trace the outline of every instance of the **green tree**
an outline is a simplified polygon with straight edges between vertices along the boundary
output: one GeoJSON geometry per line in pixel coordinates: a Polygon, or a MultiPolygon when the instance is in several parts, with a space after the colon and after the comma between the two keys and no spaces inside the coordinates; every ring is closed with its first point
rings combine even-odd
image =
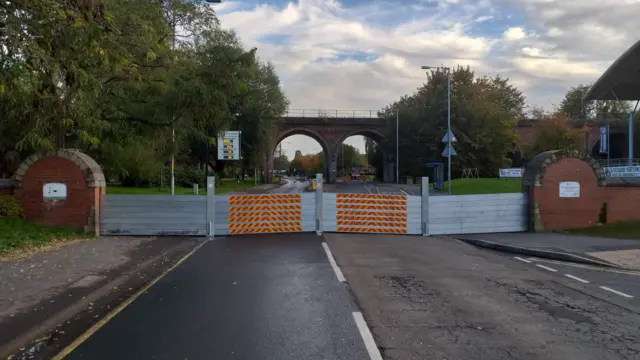
{"type": "Polygon", "coordinates": [[[337,166],[340,174],[346,175],[350,175],[352,167],[361,167],[365,164],[359,150],[352,146],[347,144],[342,144],[337,157],[337,166]]]}
{"type": "MultiPolygon", "coordinates": [[[[521,92],[502,77],[477,77],[470,68],[458,67],[452,72],[451,119],[452,129],[458,140],[455,146],[458,155],[452,158],[454,176],[461,173],[463,168],[478,168],[483,176],[493,176],[500,167],[509,166],[510,160],[505,156],[514,149],[517,139],[515,128],[517,121],[524,112],[524,98],[521,92]]],[[[395,139],[395,112],[399,111],[400,116],[399,137],[400,171],[401,176],[421,176],[427,173],[427,163],[444,160],[441,154],[444,148],[441,140],[447,129],[447,73],[442,70],[435,70],[427,74],[427,82],[411,96],[404,96],[383,110],[379,115],[389,119],[388,138],[395,139]]]]}
{"type": "Polygon", "coordinates": [[[134,1],[122,0],[43,0],[34,2],[10,1],[0,4],[0,103],[3,117],[0,121],[0,175],[9,176],[20,160],[35,150],[57,147],[76,147],[88,152],[102,164],[109,178],[129,184],[143,184],[155,182],[172,153],[181,164],[221,170],[225,164],[233,168],[256,167],[266,152],[265,134],[273,131],[288,104],[272,64],[261,63],[256,57],[256,49],[246,50],[234,32],[221,30],[213,9],[191,0],[134,1]],[[235,163],[215,162],[217,133],[223,130],[243,130],[242,161],[235,163]]]}
{"type": "Polygon", "coordinates": [[[607,100],[603,101],[584,101],[584,98],[592,85],[581,85],[569,88],[555,112],[558,114],[565,114],[569,120],[569,124],[573,127],[582,127],[586,125],[592,125],[610,123],[614,123],[622,120],[626,120],[626,116],[631,109],[631,103],[624,101],[611,101],[607,100]]]}
{"type": "Polygon", "coordinates": [[[575,129],[571,122],[570,118],[565,114],[550,114],[536,121],[536,128],[537,136],[535,142],[527,152],[529,159],[542,152],[551,150],[574,149],[578,149],[580,144],[580,139],[579,135],[583,132],[581,129],[575,129]]]}

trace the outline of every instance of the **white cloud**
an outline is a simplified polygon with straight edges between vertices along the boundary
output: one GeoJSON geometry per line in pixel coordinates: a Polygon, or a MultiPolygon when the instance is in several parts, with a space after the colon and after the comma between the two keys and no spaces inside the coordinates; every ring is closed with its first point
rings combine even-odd
{"type": "Polygon", "coordinates": [[[510,27],[504,34],[504,38],[507,40],[511,40],[511,41],[515,40],[519,40],[523,39],[526,35],[524,31],[521,27],[510,27]]]}
{"type": "MultiPolygon", "coordinates": [[[[276,6],[264,4],[249,8],[240,1],[226,2],[216,7],[223,27],[235,29],[247,47],[257,46],[260,58],[274,63],[294,108],[331,109],[378,109],[406,94],[412,93],[426,80],[420,65],[470,65],[479,74],[500,74],[508,77],[523,90],[529,103],[549,108],[560,101],[566,89],[577,84],[594,81],[621,53],[635,41],[640,29],[640,0],[424,0],[412,2],[374,0],[365,5],[349,7],[337,0],[294,0],[284,5],[276,6]],[[284,38],[284,42],[268,41],[270,37],[284,38]]],[[[309,153],[308,141],[290,137],[291,156],[296,147],[309,153]]]]}

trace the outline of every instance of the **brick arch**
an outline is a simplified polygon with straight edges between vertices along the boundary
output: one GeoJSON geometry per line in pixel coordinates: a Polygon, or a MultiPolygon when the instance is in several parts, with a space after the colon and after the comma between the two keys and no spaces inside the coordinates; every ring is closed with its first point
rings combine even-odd
{"type": "MultiPolygon", "coordinates": [[[[326,166],[323,175],[325,179],[330,179],[331,175],[330,171],[332,156],[332,149],[325,136],[315,130],[305,127],[295,127],[279,132],[273,145],[267,155],[267,169],[269,172],[273,170],[274,159],[273,154],[278,144],[288,137],[295,135],[305,135],[311,137],[319,143],[325,153],[325,162],[326,166]]],[[[270,172],[267,176],[268,181],[271,181],[273,175],[270,172]]]]}
{"type": "Polygon", "coordinates": [[[14,175],[14,186],[22,189],[24,177],[29,169],[36,163],[41,160],[48,157],[57,157],[69,160],[80,168],[84,174],[87,188],[102,188],[106,187],[106,183],[104,175],[101,168],[95,160],[77,149],[58,149],[56,150],[50,150],[37,153],[30,156],[21,163],[14,175]]]}
{"type": "Polygon", "coordinates": [[[65,226],[79,229],[96,234],[100,234],[100,217],[106,183],[104,175],[99,165],[89,156],[76,149],[58,149],[35,153],[22,162],[14,176],[15,196],[20,200],[26,219],[46,226],[65,226]],[[44,185],[50,183],[57,183],[64,184],[66,191],[66,197],[55,199],[45,198],[44,185]]]}
{"type": "Polygon", "coordinates": [[[370,138],[377,142],[380,145],[382,145],[383,141],[386,137],[382,132],[375,130],[365,128],[361,128],[344,133],[339,139],[336,145],[336,149],[334,149],[334,153],[337,154],[337,152],[340,148],[341,144],[343,144],[346,139],[352,136],[362,136],[370,138]]]}
{"type": "Polygon", "coordinates": [[[328,142],[325,137],[320,133],[312,129],[304,127],[296,127],[294,128],[290,128],[284,131],[278,133],[275,143],[271,149],[270,154],[272,154],[276,147],[285,139],[290,136],[297,135],[305,135],[310,137],[317,141],[326,153],[330,153],[331,149],[328,142]]]}
{"type": "Polygon", "coordinates": [[[597,221],[602,204],[601,197],[601,188],[608,186],[605,175],[598,161],[587,154],[576,150],[553,150],[538,154],[527,165],[522,181],[523,192],[528,193],[528,207],[529,231],[555,230],[566,228],[576,228],[594,225],[597,221]],[[580,198],[559,198],[559,182],[574,181],[580,183],[580,198]]]}

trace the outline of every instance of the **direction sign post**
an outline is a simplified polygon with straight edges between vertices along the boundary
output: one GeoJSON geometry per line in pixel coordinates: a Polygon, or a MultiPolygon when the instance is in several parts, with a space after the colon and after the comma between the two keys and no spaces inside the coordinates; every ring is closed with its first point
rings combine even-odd
{"type": "Polygon", "coordinates": [[[449,125],[447,132],[443,138],[441,142],[446,144],[445,148],[442,153],[442,156],[447,157],[448,169],[448,176],[447,180],[448,186],[448,194],[451,195],[451,157],[457,155],[453,147],[453,143],[458,142],[455,136],[451,130],[449,125]]]}
{"type": "Polygon", "coordinates": [[[241,131],[227,131],[225,132],[220,132],[218,135],[218,160],[240,160],[240,145],[241,131]]]}

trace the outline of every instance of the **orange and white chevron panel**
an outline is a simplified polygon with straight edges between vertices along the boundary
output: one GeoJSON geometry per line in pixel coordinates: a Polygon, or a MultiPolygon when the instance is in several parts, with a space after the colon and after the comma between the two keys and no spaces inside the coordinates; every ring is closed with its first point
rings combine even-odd
{"type": "Polygon", "coordinates": [[[408,205],[406,196],[400,195],[349,194],[336,194],[335,201],[336,213],[336,231],[343,232],[384,233],[390,233],[407,234],[407,213],[408,205]]]}
{"type": "Polygon", "coordinates": [[[274,194],[272,195],[236,195],[228,197],[229,214],[228,217],[228,228],[230,234],[265,233],[288,232],[298,232],[302,231],[302,196],[299,194],[274,194]]]}

